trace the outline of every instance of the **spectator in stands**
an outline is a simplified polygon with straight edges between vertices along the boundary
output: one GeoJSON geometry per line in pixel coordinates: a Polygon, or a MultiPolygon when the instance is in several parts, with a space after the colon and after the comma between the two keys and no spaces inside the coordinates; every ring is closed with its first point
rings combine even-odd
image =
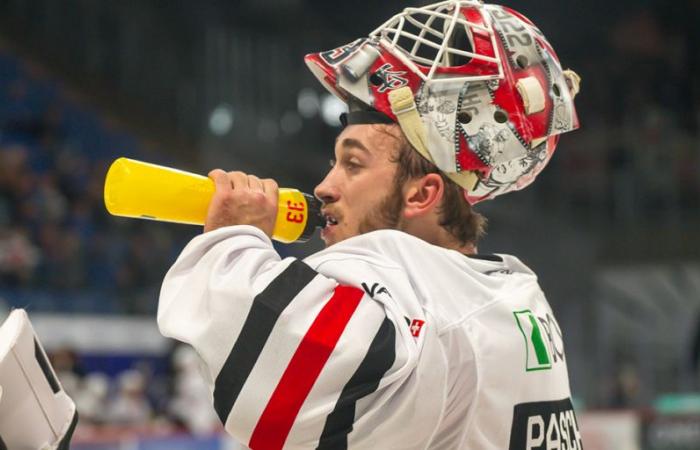
{"type": "Polygon", "coordinates": [[[147,381],[142,373],[136,370],[128,370],[120,374],[117,379],[117,394],[108,406],[107,412],[105,417],[106,421],[112,424],[133,425],[144,425],[148,423],[152,416],[152,409],[145,395],[145,389],[147,381]]]}
{"type": "Polygon", "coordinates": [[[90,423],[95,424],[101,424],[106,423],[107,413],[110,409],[108,400],[108,396],[110,387],[110,379],[105,375],[98,372],[94,372],[85,376],[80,384],[80,388],[72,397],[80,414],[81,423],[86,424],[90,423]]]}

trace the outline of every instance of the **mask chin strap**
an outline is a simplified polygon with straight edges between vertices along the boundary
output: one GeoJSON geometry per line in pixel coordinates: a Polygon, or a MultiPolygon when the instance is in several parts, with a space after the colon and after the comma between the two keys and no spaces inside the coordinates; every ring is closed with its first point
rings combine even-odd
{"type": "MultiPolygon", "coordinates": [[[[417,110],[414,97],[410,87],[406,86],[389,92],[388,97],[392,110],[408,140],[419,153],[429,161],[434,163],[434,160],[430,154],[427,144],[427,137],[425,128],[417,110]]],[[[479,178],[476,173],[472,171],[454,172],[443,171],[448,177],[464,189],[468,193],[474,190],[479,182],[479,178]]]]}

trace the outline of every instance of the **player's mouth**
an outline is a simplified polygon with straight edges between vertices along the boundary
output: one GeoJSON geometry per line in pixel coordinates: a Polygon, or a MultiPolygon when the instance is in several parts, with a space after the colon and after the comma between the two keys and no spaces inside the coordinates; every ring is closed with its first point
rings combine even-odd
{"type": "Polygon", "coordinates": [[[322,215],[325,221],[324,227],[321,231],[321,235],[322,239],[327,240],[332,233],[333,233],[335,229],[338,225],[340,221],[339,216],[333,213],[327,211],[323,211],[322,215]]]}

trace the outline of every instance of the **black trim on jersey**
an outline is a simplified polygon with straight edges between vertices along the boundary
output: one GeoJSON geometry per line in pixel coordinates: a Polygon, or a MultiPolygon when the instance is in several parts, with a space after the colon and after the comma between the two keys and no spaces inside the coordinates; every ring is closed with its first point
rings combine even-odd
{"type": "Polygon", "coordinates": [[[76,411],[69,427],[65,434],[59,443],[56,450],[70,450],[70,446],[72,437],[78,422],[79,418],[77,410],[76,411]]]}
{"type": "Polygon", "coordinates": [[[256,296],[240,333],[228,357],[216,379],[214,393],[214,407],[221,421],[225,424],[228,416],[244,385],[259,357],[281,313],[298,293],[315,278],[318,273],[301,261],[295,260],[264,289],[261,293],[256,296]]]}
{"type": "Polygon", "coordinates": [[[8,450],[8,449],[1,436],[0,437],[0,450],[8,450]]]}
{"type": "Polygon", "coordinates": [[[36,339],[34,339],[35,347],[35,357],[44,375],[54,394],[60,392],[60,386],[41,347],[36,339]]]}
{"type": "Polygon", "coordinates": [[[483,260],[495,262],[503,262],[503,260],[500,256],[492,254],[470,254],[465,256],[470,257],[468,258],[483,260]]]}
{"type": "Polygon", "coordinates": [[[335,450],[348,449],[347,435],[352,431],[355,417],[355,409],[357,400],[370,394],[378,388],[381,379],[394,363],[395,359],[395,330],[393,322],[385,318],[373,340],[366,355],[356,371],[344,387],[341,393],[333,411],[328,415],[317,449],[322,450],[331,449],[335,450]]]}

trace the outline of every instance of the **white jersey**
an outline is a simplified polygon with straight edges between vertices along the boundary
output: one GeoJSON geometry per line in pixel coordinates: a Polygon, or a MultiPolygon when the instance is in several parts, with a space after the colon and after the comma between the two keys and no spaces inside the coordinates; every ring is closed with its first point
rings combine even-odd
{"type": "Polygon", "coordinates": [[[281,259],[263,232],[251,226],[231,226],[193,238],[163,280],[157,320],[163,334],[193,345],[203,360],[216,411],[230,434],[252,449],[481,449],[581,449],[581,440],[572,406],[561,331],[532,271],[512,256],[472,257],[431,245],[406,233],[390,230],[377,231],[342,241],[302,261],[294,258],[281,259]]]}

